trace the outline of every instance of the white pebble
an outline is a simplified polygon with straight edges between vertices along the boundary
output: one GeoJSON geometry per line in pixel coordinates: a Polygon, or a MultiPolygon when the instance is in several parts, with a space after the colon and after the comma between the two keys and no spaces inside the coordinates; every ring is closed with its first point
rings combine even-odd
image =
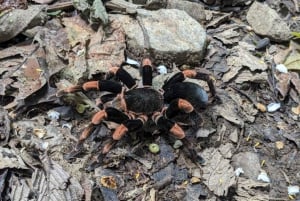
{"type": "Polygon", "coordinates": [[[288,186],[288,194],[291,195],[295,195],[299,193],[299,186],[288,186]]]}
{"type": "Polygon", "coordinates": [[[62,128],[66,128],[71,129],[72,128],[72,124],[68,123],[64,123],[63,125],[62,123],[62,128]]]}
{"type": "Polygon", "coordinates": [[[241,176],[239,175],[244,173],[243,169],[239,167],[240,168],[238,168],[235,170],[235,174],[237,177],[241,176]]]}
{"type": "Polygon", "coordinates": [[[270,112],[274,112],[278,110],[281,106],[281,104],[279,103],[270,103],[267,107],[267,111],[270,112]]]}
{"type": "Polygon", "coordinates": [[[43,142],[41,145],[42,149],[46,150],[49,146],[49,143],[47,142],[43,142]]]}
{"type": "Polygon", "coordinates": [[[276,65],[276,70],[282,73],[288,73],[288,71],[287,67],[283,64],[280,64],[276,65]]]}
{"type": "Polygon", "coordinates": [[[131,59],[127,57],[126,59],[126,63],[133,65],[137,65],[135,66],[140,67],[140,63],[138,61],[131,59]]]}
{"type": "Polygon", "coordinates": [[[160,75],[161,74],[167,74],[167,70],[166,66],[163,65],[159,65],[157,68],[157,69],[160,75]]]}
{"type": "Polygon", "coordinates": [[[56,111],[52,110],[51,110],[47,112],[48,118],[50,118],[52,120],[58,120],[60,116],[60,113],[56,111]]]}
{"type": "Polygon", "coordinates": [[[265,171],[262,170],[260,174],[258,176],[257,180],[260,180],[267,183],[270,183],[270,179],[265,171]]]}

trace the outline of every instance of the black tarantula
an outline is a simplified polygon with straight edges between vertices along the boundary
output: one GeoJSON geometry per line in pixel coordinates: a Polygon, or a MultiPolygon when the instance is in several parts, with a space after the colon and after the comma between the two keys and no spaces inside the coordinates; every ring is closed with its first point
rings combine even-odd
{"type": "Polygon", "coordinates": [[[125,86],[116,81],[108,80],[90,81],[80,85],[70,87],[63,90],[64,93],[93,90],[106,91],[112,93],[114,97],[120,101],[120,107],[116,108],[111,106],[105,107],[93,116],[90,124],[83,131],[74,150],[69,154],[68,158],[72,158],[80,151],[84,141],[103,120],[117,123],[119,125],[112,134],[109,142],[105,144],[98,158],[98,163],[101,162],[101,159],[126,133],[135,131],[142,128],[145,123],[150,120],[154,122],[160,130],[167,131],[176,138],[182,140],[187,149],[192,160],[197,161],[201,156],[197,155],[196,152],[185,137],[185,133],[179,124],[171,119],[182,112],[189,114],[203,108],[205,108],[208,102],[208,95],[202,87],[192,82],[184,82],[185,78],[191,78],[205,80],[208,84],[211,96],[215,97],[216,93],[212,77],[205,73],[201,73],[194,70],[185,70],[177,73],[167,81],[164,84],[161,90],[156,90],[152,88],[152,80],[153,66],[150,59],[146,58],[142,60],[142,87],[138,87],[135,81],[129,73],[121,67],[111,67],[109,73],[118,78],[125,86]]]}

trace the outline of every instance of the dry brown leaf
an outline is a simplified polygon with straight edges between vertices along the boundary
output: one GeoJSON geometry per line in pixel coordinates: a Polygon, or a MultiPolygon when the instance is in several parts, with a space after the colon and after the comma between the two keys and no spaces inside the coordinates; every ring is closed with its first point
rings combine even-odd
{"type": "Polygon", "coordinates": [[[101,176],[100,182],[102,185],[102,186],[112,189],[116,189],[117,187],[116,179],[112,176],[103,176],[102,178],[101,176]]]}
{"type": "Polygon", "coordinates": [[[292,109],[291,109],[294,114],[299,115],[300,113],[300,104],[296,107],[292,107],[292,109]]]}
{"type": "Polygon", "coordinates": [[[281,141],[276,141],[275,144],[276,144],[276,148],[280,150],[284,148],[284,143],[281,141]]]}
{"type": "Polygon", "coordinates": [[[236,183],[236,179],[235,175],[234,170],[230,163],[230,160],[225,158],[222,156],[222,152],[220,149],[212,148],[206,148],[201,154],[203,158],[204,158],[206,162],[202,169],[203,171],[203,181],[207,187],[217,195],[220,196],[226,196],[230,187],[234,186],[236,183]]]}
{"type": "Polygon", "coordinates": [[[257,109],[262,112],[266,112],[267,110],[267,109],[265,105],[261,103],[257,103],[256,106],[257,109]]]}

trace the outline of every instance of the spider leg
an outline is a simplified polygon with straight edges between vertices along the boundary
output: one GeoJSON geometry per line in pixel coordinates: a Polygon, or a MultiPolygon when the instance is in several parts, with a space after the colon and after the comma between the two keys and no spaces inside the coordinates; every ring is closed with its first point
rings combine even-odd
{"type": "Polygon", "coordinates": [[[102,163],[103,159],[105,156],[112,148],[127,132],[131,132],[139,129],[142,128],[142,127],[147,120],[147,116],[143,115],[141,115],[136,119],[127,119],[122,122],[115,130],[112,135],[112,137],[104,146],[101,152],[97,157],[96,160],[91,161],[87,168],[88,171],[94,170],[97,167],[102,163]]]}
{"type": "Polygon", "coordinates": [[[94,130],[96,126],[100,124],[103,120],[111,121],[119,124],[129,119],[129,117],[127,115],[120,111],[114,108],[110,107],[107,108],[96,113],[92,118],[91,122],[84,130],[81,134],[77,143],[73,151],[65,156],[65,159],[70,160],[74,158],[83,151],[82,150],[82,149],[84,141],[87,139],[94,130]]]}
{"type": "Polygon", "coordinates": [[[194,108],[190,102],[184,99],[178,98],[173,100],[172,100],[165,112],[166,117],[170,119],[175,116],[181,111],[185,112],[186,113],[190,113],[194,111],[194,108]]]}
{"type": "Polygon", "coordinates": [[[71,93],[81,91],[97,90],[102,91],[106,91],[111,92],[117,94],[121,93],[122,89],[122,85],[119,83],[114,81],[108,80],[101,80],[99,81],[90,81],[86,82],[82,85],[78,85],[72,86],[63,90],[64,93],[71,93]]]}
{"type": "Polygon", "coordinates": [[[183,130],[178,124],[165,117],[165,116],[160,113],[157,113],[152,116],[153,121],[157,124],[159,128],[163,130],[167,130],[176,138],[182,140],[183,144],[184,144],[183,149],[183,150],[186,154],[194,163],[198,163],[202,164],[204,163],[204,159],[199,155],[197,153],[193,147],[194,147],[192,142],[186,138],[185,132],[183,130]]]}
{"type": "Polygon", "coordinates": [[[119,79],[125,84],[128,89],[134,88],[136,85],[136,83],[132,76],[121,66],[126,65],[126,63],[124,63],[120,66],[122,67],[113,67],[109,68],[108,78],[109,77],[112,75],[116,76],[119,79]]]}
{"type": "Polygon", "coordinates": [[[181,127],[176,123],[175,123],[169,119],[164,116],[164,115],[159,112],[154,114],[153,114],[152,118],[155,123],[160,129],[168,131],[176,138],[179,139],[183,139],[185,137],[185,133],[181,127]]]}
{"type": "Polygon", "coordinates": [[[112,135],[111,143],[109,143],[106,145],[104,147],[102,151],[103,154],[105,154],[109,152],[112,147],[115,143],[115,142],[120,140],[127,132],[130,132],[135,131],[143,127],[144,124],[147,120],[147,116],[143,115],[140,115],[138,118],[134,119],[128,119],[122,122],[115,130],[112,135]]]}
{"type": "Polygon", "coordinates": [[[182,82],[186,79],[184,78],[190,78],[203,80],[207,82],[209,87],[210,92],[214,97],[216,94],[216,92],[215,87],[213,82],[215,79],[210,75],[206,73],[200,72],[195,71],[197,70],[185,70],[181,72],[179,72],[177,73],[166,82],[162,87],[165,91],[172,87],[175,83],[182,82]]]}
{"type": "Polygon", "coordinates": [[[145,87],[152,86],[152,73],[153,69],[151,60],[149,58],[145,58],[144,60],[143,58],[142,65],[142,76],[143,86],[145,87]]]}

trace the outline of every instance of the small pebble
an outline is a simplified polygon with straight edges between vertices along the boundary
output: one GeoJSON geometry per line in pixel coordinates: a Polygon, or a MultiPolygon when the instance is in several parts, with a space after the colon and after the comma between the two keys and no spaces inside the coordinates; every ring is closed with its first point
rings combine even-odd
{"type": "Polygon", "coordinates": [[[167,70],[166,66],[162,65],[160,65],[157,67],[157,71],[160,73],[158,74],[167,74],[167,70]]]}
{"type": "Polygon", "coordinates": [[[265,171],[262,170],[260,174],[258,176],[257,180],[260,180],[267,183],[270,183],[270,179],[265,171]]]}
{"type": "Polygon", "coordinates": [[[154,154],[155,154],[159,153],[160,149],[158,144],[152,143],[150,144],[149,145],[149,151],[154,154]]]}
{"type": "Polygon", "coordinates": [[[138,67],[140,67],[140,63],[138,61],[131,59],[127,57],[126,62],[126,63],[137,66],[138,67]]]}
{"type": "Polygon", "coordinates": [[[54,120],[58,120],[60,116],[60,113],[56,111],[52,110],[51,110],[47,112],[47,115],[49,119],[54,120]]]}
{"type": "Polygon", "coordinates": [[[280,64],[276,65],[276,70],[282,73],[288,73],[288,71],[287,67],[283,64],[280,64]]]}
{"type": "Polygon", "coordinates": [[[268,38],[264,38],[260,40],[257,42],[257,44],[255,48],[256,50],[260,50],[266,48],[270,43],[270,39],[268,38]]]}
{"type": "Polygon", "coordinates": [[[274,112],[278,110],[281,106],[281,104],[279,103],[270,103],[267,107],[267,111],[270,112],[274,112]]]}
{"type": "Polygon", "coordinates": [[[237,177],[241,176],[239,175],[244,173],[244,172],[242,168],[238,168],[235,170],[235,174],[237,177]]]}
{"type": "Polygon", "coordinates": [[[295,195],[299,193],[299,186],[288,186],[288,194],[291,195],[295,195]]]}
{"type": "Polygon", "coordinates": [[[180,148],[183,144],[181,140],[176,140],[173,146],[174,149],[176,149],[180,148]]]}
{"type": "Polygon", "coordinates": [[[65,128],[72,129],[72,124],[70,123],[64,123],[63,125],[62,123],[62,128],[65,128]]]}

